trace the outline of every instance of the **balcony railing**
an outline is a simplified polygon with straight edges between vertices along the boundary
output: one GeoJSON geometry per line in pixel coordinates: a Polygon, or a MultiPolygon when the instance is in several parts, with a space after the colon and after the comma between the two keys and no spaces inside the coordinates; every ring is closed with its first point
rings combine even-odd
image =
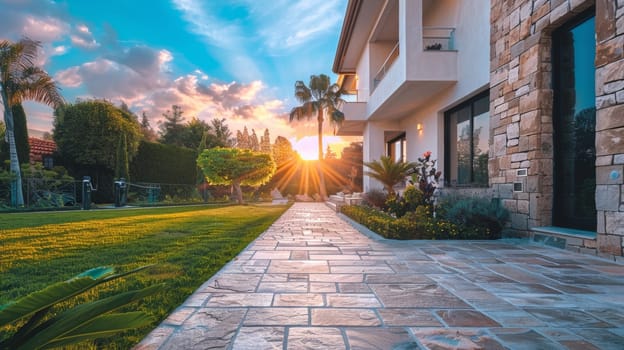
{"type": "Polygon", "coordinates": [[[392,65],[396,60],[399,56],[399,43],[397,43],[386,58],[384,62],[374,77],[371,92],[375,90],[378,85],[383,79],[392,65]]]}
{"type": "Polygon", "coordinates": [[[423,49],[426,51],[451,51],[455,50],[455,28],[447,27],[423,27],[423,49]]]}

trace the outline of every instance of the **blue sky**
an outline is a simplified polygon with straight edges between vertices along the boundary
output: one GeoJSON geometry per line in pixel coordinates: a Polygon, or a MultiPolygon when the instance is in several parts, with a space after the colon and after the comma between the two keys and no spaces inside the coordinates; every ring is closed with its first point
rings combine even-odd
{"type": "MultiPolygon", "coordinates": [[[[197,117],[205,120],[224,117],[233,130],[241,129],[244,125],[260,134],[268,127],[273,138],[279,135],[294,139],[316,134],[314,122],[293,124],[288,123],[287,112],[298,103],[293,98],[293,87],[296,80],[308,81],[310,74],[331,74],[331,68],[347,1],[343,0],[122,0],[94,1],[0,0],[0,38],[16,41],[24,35],[43,43],[39,62],[58,83],[66,100],[73,103],[76,98],[105,98],[116,103],[124,101],[138,114],[145,112],[155,129],[163,113],[175,103],[183,107],[185,118],[197,117]]],[[[26,106],[30,129],[45,130],[51,129],[52,110],[29,102],[26,106]]]]}

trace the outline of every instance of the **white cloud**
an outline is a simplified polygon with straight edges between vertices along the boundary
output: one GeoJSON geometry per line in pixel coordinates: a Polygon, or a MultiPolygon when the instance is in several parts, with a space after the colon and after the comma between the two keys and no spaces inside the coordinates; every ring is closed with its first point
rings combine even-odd
{"type": "Polygon", "coordinates": [[[63,86],[68,87],[79,87],[82,83],[82,78],[79,73],[80,67],[73,67],[57,72],[54,77],[55,81],[56,81],[63,86]]]}
{"type": "Polygon", "coordinates": [[[23,35],[35,40],[46,42],[56,41],[69,32],[69,25],[57,18],[49,17],[41,17],[27,16],[23,18],[23,26],[21,29],[23,35]]]}

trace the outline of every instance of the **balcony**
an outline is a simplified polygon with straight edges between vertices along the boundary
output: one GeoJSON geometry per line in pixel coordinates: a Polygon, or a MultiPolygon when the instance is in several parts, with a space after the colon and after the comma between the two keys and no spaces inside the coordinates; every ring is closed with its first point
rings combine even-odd
{"type": "MultiPolygon", "coordinates": [[[[342,111],[344,113],[345,119],[336,132],[336,136],[362,136],[367,118],[366,108],[368,103],[364,102],[358,102],[356,97],[353,99],[343,104],[342,111]]],[[[351,96],[357,96],[357,91],[355,95],[351,96]]]]}
{"type": "Polygon", "coordinates": [[[367,111],[369,120],[391,120],[401,118],[412,111],[420,107],[436,95],[457,82],[457,52],[455,48],[455,28],[449,27],[431,27],[416,28],[406,34],[406,40],[397,43],[387,55],[380,67],[374,71],[372,66],[370,72],[376,72],[371,82],[371,91],[367,111]]]}
{"type": "Polygon", "coordinates": [[[397,59],[399,56],[399,44],[398,41],[384,61],[381,67],[374,76],[371,88],[371,92],[375,90],[375,89],[383,79],[392,65],[397,59]]]}
{"type": "Polygon", "coordinates": [[[425,51],[455,51],[455,28],[449,27],[423,27],[423,43],[422,45],[425,51]]]}

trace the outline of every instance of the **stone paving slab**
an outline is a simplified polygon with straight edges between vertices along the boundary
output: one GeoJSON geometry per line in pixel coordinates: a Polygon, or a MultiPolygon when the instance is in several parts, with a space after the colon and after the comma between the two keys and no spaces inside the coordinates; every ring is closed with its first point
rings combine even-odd
{"type": "Polygon", "coordinates": [[[322,203],[296,203],[251,245],[202,286],[138,345],[136,350],[192,349],[543,349],[624,349],[624,266],[614,262],[553,248],[534,245],[522,240],[476,241],[391,241],[359,232],[322,203]]]}

